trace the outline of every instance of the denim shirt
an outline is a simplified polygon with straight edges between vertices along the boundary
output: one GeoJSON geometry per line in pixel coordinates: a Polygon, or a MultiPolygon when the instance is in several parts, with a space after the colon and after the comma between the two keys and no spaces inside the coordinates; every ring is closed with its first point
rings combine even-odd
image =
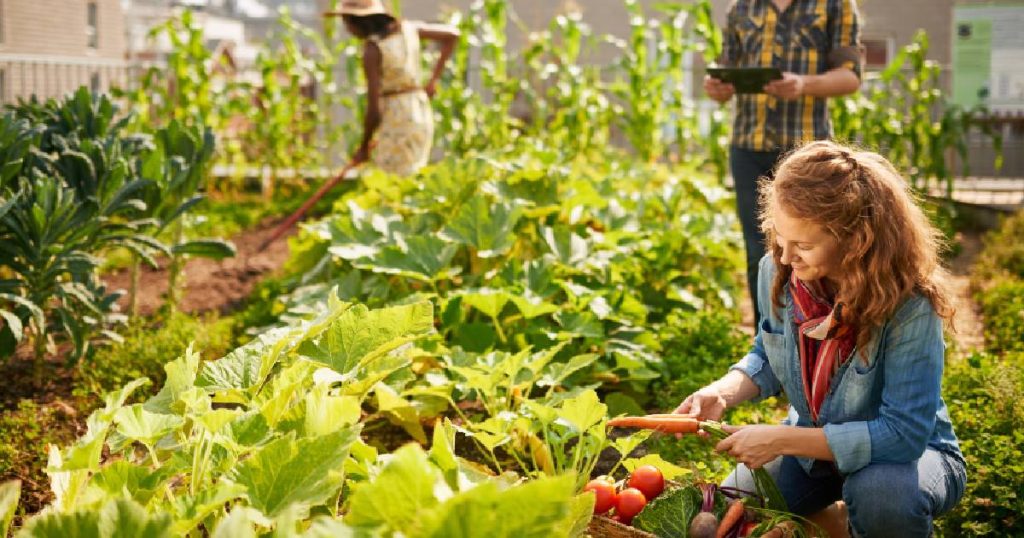
{"type": "MultiPolygon", "coordinates": [[[[926,298],[918,294],[905,301],[882,327],[875,331],[865,350],[869,359],[865,364],[858,347],[853,353],[857,355],[844,363],[836,373],[822,406],[817,423],[811,421],[808,403],[803,387],[793,314],[793,302],[787,285],[784,289],[784,309],[775,308],[771,300],[771,285],[777,268],[769,255],[760,261],[757,298],[763,315],[750,353],[730,368],[745,372],[760,389],[755,401],[785,392],[791,404],[786,424],[807,427],[822,427],[840,474],[850,474],[872,463],[906,463],[918,460],[928,446],[962,460],[962,455],[940,392],[945,350],[941,320],[926,298]]],[[[814,459],[798,458],[805,470],[810,474],[814,459]]]]}

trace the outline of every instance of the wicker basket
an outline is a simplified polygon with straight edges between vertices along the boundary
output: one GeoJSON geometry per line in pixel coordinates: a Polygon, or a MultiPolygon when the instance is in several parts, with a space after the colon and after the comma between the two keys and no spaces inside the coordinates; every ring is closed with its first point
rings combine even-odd
{"type": "Polygon", "coordinates": [[[607,517],[599,515],[595,515],[588,526],[588,531],[591,536],[595,538],[657,538],[656,535],[635,528],[621,523],[607,517]]]}

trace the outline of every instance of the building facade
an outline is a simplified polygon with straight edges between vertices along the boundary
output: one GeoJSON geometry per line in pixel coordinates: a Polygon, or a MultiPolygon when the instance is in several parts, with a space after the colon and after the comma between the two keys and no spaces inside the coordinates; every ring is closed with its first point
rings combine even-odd
{"type": "Polygon", "coordinates": [[[124,19],[119,0],[0,0],[0,103],[13,103],[20,99],[35,95],[42,99],[61,96],[83,85],[98,91],[107,91],[111,86],[126,83],[128,73],[125,57],[124,19]]]}

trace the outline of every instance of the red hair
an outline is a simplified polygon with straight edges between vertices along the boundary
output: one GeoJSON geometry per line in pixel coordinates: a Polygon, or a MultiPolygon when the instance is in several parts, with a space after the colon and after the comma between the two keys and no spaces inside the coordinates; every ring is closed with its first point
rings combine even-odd
{"type": "Polygon", "coordinates": [[[772,298],[775,306],[782,307],[782,292],[793,270],[781,262],[782,250],[776,242],[773,214],[782,209],[789,216],[811,221],[822,226],[838,239],[842,257],[838,265],[839,286],[835,301],[844,303],[844,318],[854,320],[858,326],[857,347],[867,344],[873,329],[882,326],[903,302],[917,292],[926,297],[940,317],[951,323],[954,310],[947,286],[947,274],[939,261],[943,238],[916,202],[914,194],[892,164],[877,153],[853,150],[829,141],[819,141],[806,144],[787,155],[778,166],[774,181],[763,181],[760,186],[761,224],[769,250],[778,269],[772,284],[772,298]]]}

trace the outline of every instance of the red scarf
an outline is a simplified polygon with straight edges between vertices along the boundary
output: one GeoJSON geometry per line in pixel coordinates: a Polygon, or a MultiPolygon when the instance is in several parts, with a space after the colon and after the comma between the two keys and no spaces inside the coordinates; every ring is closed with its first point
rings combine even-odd
{"type": "Polygon", "coordinates": [[[798,329],[798,347],[804,390],[812,415],[812,420],[817,421],[821,406],[829,390],[832,379],[842,364],[850,358],[856,339],[856,330],[851,324],[845,323],[842,317],[843,303],[834,305],[820,296],[816,296],[806,284],[797,278],[794,273],[790,280],[790,288],[794,304],[793,320],[798,329]]]}

